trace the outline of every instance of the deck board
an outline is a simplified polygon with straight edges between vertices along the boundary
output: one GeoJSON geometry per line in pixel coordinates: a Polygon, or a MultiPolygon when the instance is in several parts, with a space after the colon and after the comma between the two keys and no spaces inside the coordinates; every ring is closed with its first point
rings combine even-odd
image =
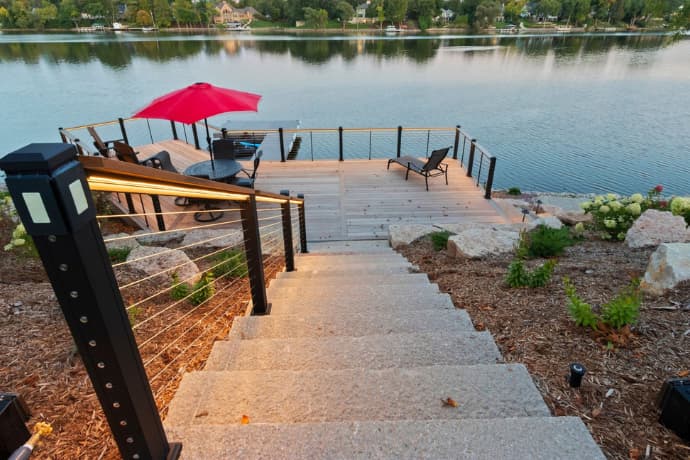
{"type": "MultiPolygon", "coordinates": [[[[306,198],[307,238],[311,241],[387,238],[388,225],[406,223],[428,224],[477,222],[500,223],[508,221],[490,201],[483,198],[483,192],[466,174],[457,161],[449,159],[449,186],[442,177],[429,178],[429,192],[425,191],[424,177],[410,173],[409,180],[405,181],[405,169],[396,165],[386,170],[386,160],[308,161],[289,161],[284,163],[262,160],[256,182],[257,189],[278,193],[286,188],[291,194],[304,193],[306,198]]],[[[209,159],[208,153],[183,142],[172,140],[138,147],[142,157],[164,150],[169,151],[173,162],[180,172],[193,163],[209,159]]],[[[191,214],[165,215],[166,225],[186,228],[196,225],[191,214]]],[[[164,213],[188,210],[175,205],[172,198],[162,197],[161,204],[164,213]]],[[[227,220],[236,220],[236,213],[228,213],[227,220]]],[[[251,161],[245,161],[245,167],[252,168],[251,161]]]]}

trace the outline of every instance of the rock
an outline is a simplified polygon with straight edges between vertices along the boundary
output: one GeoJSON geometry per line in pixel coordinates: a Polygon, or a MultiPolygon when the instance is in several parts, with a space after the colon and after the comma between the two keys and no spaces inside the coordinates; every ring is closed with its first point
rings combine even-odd
{"type": "Polygon", "coordinates": [[[662,295],[665,290],[673,288],[679,283],[686,280],[690,280],[690,244],[684,243],[662,243],[651,256],[644,278],[641,283],[642,290],[653,295],[662,295]]]}
{"type": "Polygon", "coordinates": [[[579,223],[583,223],[583,224],[592,222],[592,215],[588,214],[562,211],[555,213],[556,217],[563,223],[570,226],[574,226],[579,223]]]}
{"type": "Polygon", "coordinates": [[[579,207],[581,203],[589,199],[585,196],[574,196],[558,194],[540,194],[535,197],[534,202],[539,199],[542,203],[542,207],[552,213],[557,214],[556,210],[559,209],[565,212],[569,212],[583,214],[583,210],[579,207]]]}
{"type": "Polygon", "coordinates": [[[244,250],[243,241],[243,234],[241,229],[197,229],[186,232],[181,246],[187,246],[194,245],[194,247],[213,249],[228,248],[236,247],[241,250],[244,250]]]}
{"type": "Polygon", "coordinates": [[[520,236],[519,232],[496,226],[497,227],[483,227],[469,228],[454,235],[449,238],[447,248],[450,254],[457,257],[480,258],[499,253],[511,252],[519,241],[520,236]]]}
{"type": "Polygon", "coordinates": [[[171,243],[178,243],[184,238],[185,234],[181,232],[158,233],[145,230],[139,230],[133,234],[138,236],[136,238],[141,245],[156,246],[164,246],[171,243]]]}
{"type": "Polygon", "coordinates": [[[409,244],[413,241],[423,236],[440,230],[432,225],[418,224],[409,224],[405,225],[389,225],[389,243],[392,248],[396,249],[402,246],[409,244]]]}
{"type": "Polygon", "coordinates": [[[111,234],[104,237],[105,242],[107,250],[118,249],[128,249],[132,250],[140,245],[136,238],[126,233],[119,233],[117,234],[111,234]]]}
{"type": "Polygon", "coordinates": [[[161,275],[153,279],[165,285],[171,282],[173,273],[177,272],[180,280],[183,281],[193,282],[197,281],[200,273],[198,268],[195,263],[191,261],[183,251],[153,246],[138,246],[130,252],[127,258],[128,264],[122,266],[142,271],[148,276],[159,274],[161,275]]]}
{"type": "Polygon", "coordinates": [[[675,216],[668,212],[649,209],[642,214],[633,224],[626,234],[625,243],[631,248],[639,248],[649,246],[654,246],[664,243],[677,243],[687,241],[688,237],[685,220],[682,216],[675,216]]]}
{"type": "Polygon", "coordinates": [[[544,225],[544,226],[556,229],[562,228],[563,224],[560,219],[555,216],[547,216],[543,217],[539,217],[531,222],[528,226],[530,230],[535,228],[540,225],[544,225]]]}

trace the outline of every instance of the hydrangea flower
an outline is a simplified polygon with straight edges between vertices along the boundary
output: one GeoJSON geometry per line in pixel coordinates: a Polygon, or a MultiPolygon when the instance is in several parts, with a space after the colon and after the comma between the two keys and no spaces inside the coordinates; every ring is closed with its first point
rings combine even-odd
{"type": "Polygon", "coordinates": [[[617,224],[616,220],[606,219],[604,221],[604,225],[608,228],[615,228],[617,224]]]}
{"type": "Polygon", "coordinates": [[[608,193],[606,196],[606,198],[610,201],[616,200],[617,198],[617,196],[616,195],[612,193],[608,193]]]}
{"type": "Polygon", "coordinates": [[[622,241],[623,240],[625,239],[626,235],[625,233],[622,232],[618,233],[617,238],[617,239],[622,241]]]}
{"type": "Polygon", "coordinates": [[[584,231],[584,225],[582,222],[578,222],[575,226],[574,228],[576,232],[581,233],[584,231]]]}
{"type": "Polygon", "coordinates": [[[609,206],[605,205],[603,205],[599,208],[599,212],[603,214],[607,214],[610,210],[609,206]]]}
{"type": "Polygon", "coordinates": [[[630,204],[625,208],[633,215],[636,216],[641,214],[641,207],[639,203],[640,202],[634,202],[630,204]]]}
{"type": "Polygon", "coordinates": [[[590,209],[592,204],[591,202],[583,202],[581,203],[580,204],[580,208],[586,211],[590,209]]]}
{"type": "Polygon", "coordinates": [[[26,242],[26,240],[22,238],[17,238],[12,241],[12,244],[15,246],[21,246],[25,244],[26,242]]]}
{"type": "Polygon", "coordinates": [[[608,204],[611,209],[615,211],[619,210],[623,206],[619,201],[615,201],[615,200],[608,204]]]}
{"type": "Polygon", "coordinates": [[[634,203],[642,203],[644,200],[643,196],[639,193],[636,193],[630,196],[630,200],[634,203]]]}

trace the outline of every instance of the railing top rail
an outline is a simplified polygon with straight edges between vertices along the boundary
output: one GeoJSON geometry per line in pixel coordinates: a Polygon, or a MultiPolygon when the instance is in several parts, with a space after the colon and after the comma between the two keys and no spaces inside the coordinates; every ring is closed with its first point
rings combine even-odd
{"type": "Polygon", "coordinates": [[[287,201],[298,203],[304,202],[299,198],[286,196],[232,185],[178,174],[171,172],[123,162],[105,158],[80,156],[78,159],[86,171],[90,185],[95,185],[97,190],[115,191],[119,188],[131,187],[130,192],[135,193],[151,193],[160,195],[201,197],[211,199],[228,199],[241,201],[246,200],[254,194],[256,201],[283,203],[287,201]]]}
{"type": "MultiPolygon", "coordinates": [[[[61,130],[70,131],[84,129],[91,127],[99,127],[113,125],[118,124],[120,120],[114,120],[110,121],[106,121],[102,122],[92,123],[81,125],[70,127],[65,127],[61,130]]],[[[125,122],[131,119],[124,119],[125,122]]]]}
{"type": "Polygon", "coordinates": [[[491,158],[495,156],[490,153],[489,153],[487,149],[480,144],[475,141],[474,144],[475,144],[475,148],[479,150],[482,154],[483,155],[489,158],[491,158]]]}

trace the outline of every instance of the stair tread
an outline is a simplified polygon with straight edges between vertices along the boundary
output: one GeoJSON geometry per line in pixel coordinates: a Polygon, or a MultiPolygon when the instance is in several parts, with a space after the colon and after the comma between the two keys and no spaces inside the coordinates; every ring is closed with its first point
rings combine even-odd
{"type": "Polygon", "coordinates": [[[578,417],[519,417],[499,419],[466,419],[459,423],[454,420],[426,420],[374,421],[274,424],[270,423],[254,424],[250,416],[249,425],[231,426],[208,425],[200,426],[178,426],[165,422],[169,440],[183,442],[182,459],[215,460],[223,458],[332,460],[369,459],[504,459],[567,460],[575,458],[605,460],[604,455],[578,417]]]}
{"type": "Polygon", "coordinates": [[[170,407],[167,419],[172,424],[240,424],[241,415],[245,414],[256,423],[288,423],[326,421],[489,418],[519,416],[548,416],[549,411],[523,365],[516,364],[495,364],[462,366],[429,366],[417,368],[371,370],[367,369],[284,371],[203,371],[186,374],[170,407]],[[459,408],[448,408],[440,402],[449,396],[459,402],[459,408]]]}
{"type": "Polygon", "coordinates": [[[361,336],[386,333],[449,331],[475,331],[467,311],[457,309],[447,310],[429,309],[425,310],[397,311],[393,313],[383,311],[371,312],[334,311],[330,314],[312,315],[277,315],[242,317],[235,319],[228,338],[242,339],[269,338],[308,337],[339,336],[361,336]]]}
{"type": "Polygon", "coordinates": [[[242,340],[220,341],[215,343],[204,370],[301,370],[365,368],[374,369],[430,366],[435,365],[456,365],[491,364],[503,361],[490,333],[486,332],[434,332],[375,335],[359,337],[333,337],[242,340]]]}

